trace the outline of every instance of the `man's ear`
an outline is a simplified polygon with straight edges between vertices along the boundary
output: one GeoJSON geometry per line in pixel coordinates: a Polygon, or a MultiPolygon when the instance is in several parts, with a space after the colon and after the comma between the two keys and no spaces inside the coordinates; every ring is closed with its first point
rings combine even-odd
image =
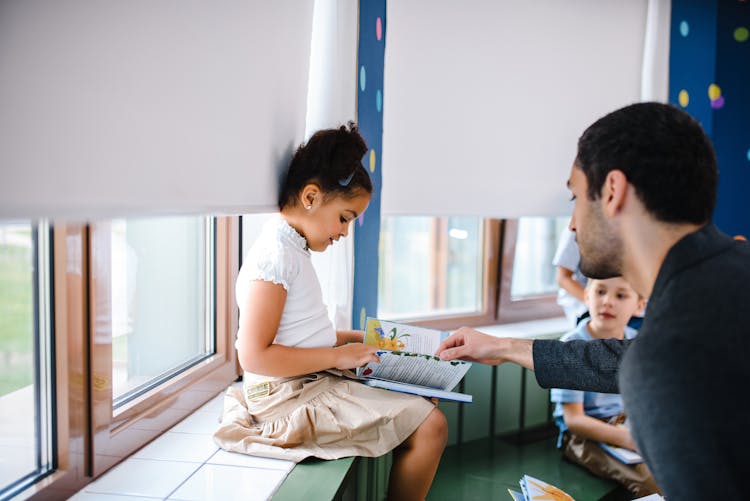
{"type": "Polygon", "coordinates": [[[309,209],[313,207],[317,201],[319,202],[322,198],[322,194],[318,185],[311,183],[304,186],[299,195],[299,200],[304,208],[309,209]]]}
{"type": "Polygon", "coordinates": [[[604,206],[604,210],[607,215],[611,217],[616,215],[622,211],[627,199],[628,181],[625,175],[622,171],[616,169],[609,172],[606,177],[602,190],[602,201],[604,206]]]}

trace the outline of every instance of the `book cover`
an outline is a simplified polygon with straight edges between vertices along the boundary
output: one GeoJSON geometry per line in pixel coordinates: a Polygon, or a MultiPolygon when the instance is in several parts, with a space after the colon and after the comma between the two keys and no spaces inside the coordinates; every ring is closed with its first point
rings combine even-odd
{"type": "Polygon", "coordinates": [[[599,445],[608,453],[625,464],[634,464],[643,463],[643,458],[638,453],[631,450],[611,445],[603,442],[599,442],[599,445]]]}
{"type": "Polygon", "coordinates": [[[367,380],[366,384],[397,391],[469,403],[473,398],[469,395],[452,391],[464,376],[471,366],[470,362],[453,360],[445,361],[433,355],[444,338],[448,336],[449,332],[402,324],[368,317],[366,323],[364,342],[382,349],[377,352],[381,363],[369,363],[357,370],[357,375],[367,380]]]}

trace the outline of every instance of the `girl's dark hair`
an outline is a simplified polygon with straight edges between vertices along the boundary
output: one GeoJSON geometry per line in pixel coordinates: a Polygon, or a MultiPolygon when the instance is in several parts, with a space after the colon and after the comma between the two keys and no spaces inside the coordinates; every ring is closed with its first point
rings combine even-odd
{"type": "Polygon", "coordinates": [[[368,173],[361,161],[368,148],[354,123],[350,122],[338,128],[317,131],[307,142],[299,146],[290,163],[279,197],[279,209],[297,204],[297,196],[306,184],[315,184],[319,186],[326,199],[337,196],[348,198],[353,198],[363,193],[372,194],[372,183],[368,173]]]}

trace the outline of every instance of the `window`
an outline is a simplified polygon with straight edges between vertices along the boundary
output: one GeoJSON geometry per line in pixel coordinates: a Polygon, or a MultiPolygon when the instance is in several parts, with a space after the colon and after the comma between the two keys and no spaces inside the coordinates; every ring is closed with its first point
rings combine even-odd
{"type": "Polygon", "coordinates": [[[200,217],[116,220],[109,222],[109,238],[100,235],[105,225],[99,225],[93,251],[96,269],[102,271],[97,277],[97,293],[94,298],[97,315],[97,330],[112,331],[112,384],[115,409],[162,381],[214,353],[213,304],[213,220],[200,217]]]}
{"type": "Polygon", "coordinates": [[[501,280],[498,310],[498,319],[503,322],[510,322],[546,318],[562,315],[562,311],[554,300],[558,287],[556,281],[556,270],[552,262],[560,236],[568,223],[569,217],[548,218],[538,217],[527,217],[516,220],[508,220],[504,221],[501,280]]]}
{"type": "Polygon", "coordinates": [[[555,302],[557,287],[553,258],[561,232],[568,223],[568,217],[553,218],[531,217],[514,220],[496,220],[473,217],[437,217],[389,216],[382,219],[378,298],[378,316],[444,328],[453,328],[463,325],[484,325],[561,316],[562,312],[555,302]]]}
{"type": "Polygon", "coordinates": [[[13,223],[0,225],[0,360],[0,477],[0,497],[19,492],[52,470],[54,466],[53,445],[53,356],[51,344],[49,229],[46,224],[13,223]]]}
{"type": "Polygon", "coordinates": [[[234,282],[238,267],[238,218],[215,218],[199,216],[121,219],[97,222],[88,228],[89,278],[90,365],[92,421],[92,474],[98,475],[175,423],[227,386],[237,375],[233,341],[236,330],[236,311],[233,298],[234,282]]]}
{"type": "Polygon", "coordinates": [[[493,317],[494,285],[497,253],[492,248],[496,239],[498,224],[476,217],[383,217],[381,229],[378,299],[378,317],[414,321],[427,326],[430,319],[440,318],[443,326],[446,321],[455,323],[488,322],[493,317]]]}

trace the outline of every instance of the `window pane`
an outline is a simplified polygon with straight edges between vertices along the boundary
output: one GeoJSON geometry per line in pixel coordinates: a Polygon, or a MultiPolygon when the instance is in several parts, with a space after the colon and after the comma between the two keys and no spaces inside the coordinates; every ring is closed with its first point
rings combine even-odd
{"type": "Polygon", "coordinates": [[[51,469],[51,369],[49,301],[48,246],[45,231],[38,232],[31,224],[0,224],[0,497],[19,489],[51,469]],[[41,241],[36,237],[41,233],[41,241]]]}
{"type": "MultiPolygon", "coordinates": [[[[94,253],[106,262],[104,269],[110,270],[109,311],[111,315],[112,343],[113,398],[115,406],[177,372],[212,354],[214,350],[213,307],[213,254],[213,235],[208,220],[202,217],[163,218],[115,220],[110,222],[111,231],[109,240],[100,240],[94,253]]],[[[97,310],[103,312],[106,320],[106,310],[99,306],[97,310]]],[[[103,296],[99,295],[96,300],[101,301],[103,296]]]]}
{"type": "Polygon", "coordinates": [[[483,221],[478,217],[459,217],[441,218],[404,216],[404,217],[383,217],[381,229],[378,299],[378,317],[391,319],[466,314],[481,311],[483,302],[482,296],[484,259],[483,254],[483,221]]]}
{"type": "Polygon", "coordinates": [[[569,216],[555,218],[525,217],[519,219],[511,286],[511,297],[515,299],[525,297],[542,295],[555,293],[558,288],[556,281],[556,271],[552,262],[559,238],[569,221],[569,216]]]}

